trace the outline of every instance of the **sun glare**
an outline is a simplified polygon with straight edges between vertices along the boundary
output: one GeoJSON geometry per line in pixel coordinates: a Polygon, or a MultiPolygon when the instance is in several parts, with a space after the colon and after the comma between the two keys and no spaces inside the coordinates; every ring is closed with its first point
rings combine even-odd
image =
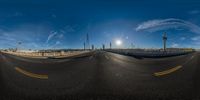
{"type": "Polygon", "coordinates": [[[121,46],[122,45],[122,41],[120,40],[116,40],[115,43],[117,46],[121,46]]]}

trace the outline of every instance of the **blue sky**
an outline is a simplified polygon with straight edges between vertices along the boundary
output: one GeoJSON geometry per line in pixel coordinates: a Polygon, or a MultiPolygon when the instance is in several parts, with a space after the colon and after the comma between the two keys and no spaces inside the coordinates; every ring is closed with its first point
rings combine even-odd
{"type": "Polygon", "coordinates": [[[0,0],[0,48],[16,48],[18,41],[22,42],[19,48],[28,49],[38,49],[61,48],[83,48],[83,43],[85,40],[87,32],[90,38],[90,44],[94,44],[98,48],[105,43],[107,47],[111,41],[116,48],[115,41],[120,39],[124,44],[120,47],[129,48],[132,42],[136,47],[145,48],[162,48],[162,33],[166,31],[168,38],[167,47],[185,47],[200,48],[200,1],[196,0],[165,0],[167,1],[153,0],[150,1],[142,0],[75,0],[5,0],[0,0]]]}

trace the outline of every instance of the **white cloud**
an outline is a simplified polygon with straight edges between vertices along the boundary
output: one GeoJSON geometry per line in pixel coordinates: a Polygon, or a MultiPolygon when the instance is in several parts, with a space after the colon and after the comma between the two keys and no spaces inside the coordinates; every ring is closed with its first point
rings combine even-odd
{"type": "Polygon", "coordinates": [[[192,41],[193,45],[197,45],[199,48],[200,42],[200,36],[195,36],[197,37],[192,37],[191,39],[193,42],[192,41]]]}
{"type": "Polygon", "coordinates": [[[174,29],[178,29],[182,28],[186,29],[185,28],[189,30],[194,33],[200,34],[200,28],[199,26],[192,23],[188,21],[182,20],[180,19],[170,18],[168,19],[160,19],[150,20],[142,23],[138,25],[135,29],[137,31],[146,31],[144,30],[148,31],[153,32],[161,30],[173,28],[174,29]]]}
{"type": "Polygon", "coordinates": [[[60,34],[56,37],[61,38],[65,37],[64,36],[63,34],[60,34]]]}
{"type": "Polygon", "coordinates": [[[20,30],[14,30],[10,31],[2,31],[0,37],[0,47],[3,48],[15,48],[17,47],[17,43],[20,42],[21,42],[21,44],[20,48],[22,49],[35,48],[39,47],[35,42],[34,40],[36,36],[35,37],[34,32],[30,31],[20,30]],[[33,37],[31,40],[30,37],[33,37]],[[25,33],[27,34],[24,34],[25,33]]]}
{"type": "Polygon", "coordinates": [[[126,39],[129,39],[128,35],[127,37],[126,35],[126,39]]]}
{"type": "Polygon", "coordinates": [[[51,35],[48,35],[45,37],[44,37],[46,34],[43,33],[48,33],[51,29],[51,28],[45,25],[41,24],[36,24],[38,25],[32,24],[20,24],[15,27],[11,28],[6,27],[0,28],[0,48],[16,48],[17,44],[19,41],[22,42],[21,47],[19,48],[24,49],[30,49],[28,48],[35,49],[41,49],[49,46],[46,45],[53,45],[55,44],[57,40],[62,41],[62,39],[61,38],[65,37],[64,36],[60,34],[65,34],[58,31],[57,33],[54,37],[53,32],[51,32],[51,35]],[[45,43],[48,41],[48,44],[45,43]]]}
{"type": "Polygon", "coordinates": [[[199,10],[193,10],[191,11],[187,12],[190,14],[199,14],[200,12],[199,10]]]}
{"type": "Polygon", "coordinates": [[[60,41],[56,41],[56,45],[60,44],[61,42],[60,41]]]}
{"type": "Polygon", "coordinates": [[[55,18],[58,17],[54,14],[51,14],[52,19],[53,18],[55,18]]]}
{"type": "Polygon", "coordinates": [[[175,43],[172,43],[171,47],[175,48],[180,46],[178,45],[180,44],[175,43]]]}
{"type": "Polygon", "coordinates": [[[15,11],[14,16],[19,17],[19,16],[23,16],[23,13],[19,12],[16,12],[15,11]]]}
{"type": "Polygon", "coordinates": [[[52,31],[51,34],[48,35],[45,46],[48,48],[54,48],[59,45],[60,45],[62,40],[60,39],[64,38],[64,35],[62,30],[58,30],[60,31],[52,31]]]}
{"type": "Polygon", "coordinates": [[[187,39],[184,37],[179,38],[182,40],[183,40],[187,39]]]}
{"type": "Polygon", "coordinates": [[[51,35],[50,33],[47,39],[46,42],[47,44],[55,35],[56,37],[57,32],[51,32],[51,35]]]}
{"type": "Polygon", "coordinates": [[[200,40],[200,36],[195,36],[197,37],[192,37],[191,40],[196,41],[200,40]]]}
{"type": "Polygon", "coordinates": [[[66,25],[68,26],[65,26],[64,30],[67,32],[75,32],[76,31],[74,27],[70,25],[66,25]]]}
{"type": "Polygon", "coordinates": [[[57,48],[60,44],[61,46],[61,41],[57,40],[55,43],[47,47],[50,48],[57,48]]]}

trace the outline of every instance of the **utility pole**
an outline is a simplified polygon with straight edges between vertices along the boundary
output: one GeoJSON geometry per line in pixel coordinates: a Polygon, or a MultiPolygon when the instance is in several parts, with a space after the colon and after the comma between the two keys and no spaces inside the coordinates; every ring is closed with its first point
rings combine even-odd
{"type": "Polygon", "coordinates": [[[166,51],[166,45],[167,37],[165,32],[163,35],[163,50],[166,51]]]}
{"type": "Polygon", "coordinates": [[[20,45],[23,43],[19,41],[18,41],[17,46],[16,52],[17,50],[18,52],[20,45]]]}
{"type": "Polygon", "coordinates": [[[133,43],[131,43],[131,49],[135,48],[134,47],[133,43]]]}
{"type": "Polygon", "coordinates": [[[85,41],[83,45],[84,45],[84,51],[86,49],[85,46],[85,41]]]}
{"type": "Polygon", "coordinates": [[[102,46],[103,50],[105,50],[105,45],[103,43],[102,46]]]}
{"type": "Polygon", "coordinates": [[[110,49],[112,49],[112,43],[110,41],[110,49]]]}
{"type": "Polygon", "coordinates": [[[92,50],[94,50],[94,45],[92,45],[92,50]]]}
{"type": "Polygon", "coordinates": [[[89,36],[89,34],[87,32],[86,39],[86,43],[87,49],[90,49],[89,36]]]}

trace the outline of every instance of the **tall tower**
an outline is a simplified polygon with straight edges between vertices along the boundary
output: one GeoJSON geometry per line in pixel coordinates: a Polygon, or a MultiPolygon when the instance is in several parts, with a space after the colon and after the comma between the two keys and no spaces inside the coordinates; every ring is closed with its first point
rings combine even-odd
{"type": "Polygon", "coordinates": [[[84,44],[84,51],[86,49],[85,42],[84,42],[83,46],[84,44]]]}
{"type": "Polygon", "coordinates": [[[94,45],[92,45],[92,50],[94,50],[94,45]]]}
{"type": "Polygon", "coordinates": [[[102,44],[102,49],[105,50],[105,46],[106,45],[102,44]]]}
{"type": "Polygon", "coordinates": [[[20,45],[23,43],[19,41],[17,43],[16,51],[20,51],[20,45]]]}
{"type": "Polygon", "coordinates": [[[89,34],[87,32],[86,39],[86,49],[90,49],[89,36],[89,34]]]}
{"type": "Polygon", "coordinates": [[[166,44],[167,38],[166,33],[163,33],[163,50],[166,51],[166,44]]]}
{"type": "Polygon", "coordinates": [[[131,43],[131,49],[135,48],[134,47],[133,43],[131,43]]]}
{"type": "Polygon", "coordinates": [[[112,49],[112,43],[110,41],[110,49],[112,49]]]}

